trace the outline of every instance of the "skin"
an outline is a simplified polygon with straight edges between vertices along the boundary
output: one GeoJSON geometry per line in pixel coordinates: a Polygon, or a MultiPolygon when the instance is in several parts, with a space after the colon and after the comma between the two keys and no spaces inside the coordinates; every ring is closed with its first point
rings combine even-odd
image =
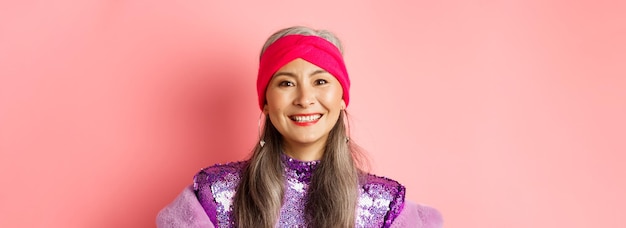
{"type": "Polygon", "coordinates": [[[343,93],[341,85],[335,77],[321,68],[302,59],[295,59],[282,67],[274,74],[267,88],[266,95],[266,102],[263,111],[270,119],[272,123],[281,134],[283,138],[283,150],[289,156],[302,161],[320,160],[324,152],[324,148],[330,131],[338,120],[340,112],[346,107],[343,97],[343,93]],[[322,114],[316,122],[310,121],[298,124],[298,122],[293,120],[293,116],[303,114],[322,114]]]}

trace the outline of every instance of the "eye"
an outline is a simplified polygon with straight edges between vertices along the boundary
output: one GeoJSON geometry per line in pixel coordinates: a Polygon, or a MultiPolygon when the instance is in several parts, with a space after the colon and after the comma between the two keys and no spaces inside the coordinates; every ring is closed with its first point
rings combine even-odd
{"type": "Polygon", "coordinates": [[[319,79],[315,81],[315,84],[318,85],[323,85],[329,83],[325,80],[323,79],[319,79]]]}
{"type": "Polygon", "coordinates": [[[283,81],[279,83],[279,86],[282,87],[289,87],[294,86],[294,83],[289,81],[283,81]]]}

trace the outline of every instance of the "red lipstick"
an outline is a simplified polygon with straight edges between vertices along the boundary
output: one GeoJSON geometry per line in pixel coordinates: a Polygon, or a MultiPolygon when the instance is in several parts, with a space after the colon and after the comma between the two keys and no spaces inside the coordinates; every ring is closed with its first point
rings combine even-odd
{"type": "Polygon", "coordinates": [[[289,116],[289,117],[296,125],[301,126],[310,126],[316,124],[322,116],[322,114],[316,113],[309,113],[307,114],[297,114],[289,116]]]}

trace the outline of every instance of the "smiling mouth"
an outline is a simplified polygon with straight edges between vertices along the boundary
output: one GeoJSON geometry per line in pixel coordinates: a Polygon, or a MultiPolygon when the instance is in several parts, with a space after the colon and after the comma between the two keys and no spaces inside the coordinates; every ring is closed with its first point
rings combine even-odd
{"type": "Polygon", "coordinates": [[[315,122],[321,118],[323,116],[320,114],[315,114],[311,115],[297,115],[289,116],[290,119],[298,123],[306,123],[315,122]]]}

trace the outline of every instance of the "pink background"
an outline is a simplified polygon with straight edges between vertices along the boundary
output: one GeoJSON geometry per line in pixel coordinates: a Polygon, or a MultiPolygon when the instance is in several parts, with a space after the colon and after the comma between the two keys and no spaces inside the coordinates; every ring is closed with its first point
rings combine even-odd
{"type": "Polygon", "coordinates": [[[279,28],[298,24],[334,30],[345,43],[347,64],[354,84],[351,94],[352,138],[368,151],[374,173],[398,179],[408,187],[407,199],[439,208],[445,218],[445,227],[623,227],[626,204],[626,12],[626,1],[461,1],[350,2],[328,1],[273,1],[261,4],[219,1],[58,1],[1,1],[0,10],[0,227],[153,227],[156,213],[178,194],[200,168],[216,163],[243,159],[255,144],[259,112],[256,102],[255,83],[258,53],[266,37],[279,28]]]}

